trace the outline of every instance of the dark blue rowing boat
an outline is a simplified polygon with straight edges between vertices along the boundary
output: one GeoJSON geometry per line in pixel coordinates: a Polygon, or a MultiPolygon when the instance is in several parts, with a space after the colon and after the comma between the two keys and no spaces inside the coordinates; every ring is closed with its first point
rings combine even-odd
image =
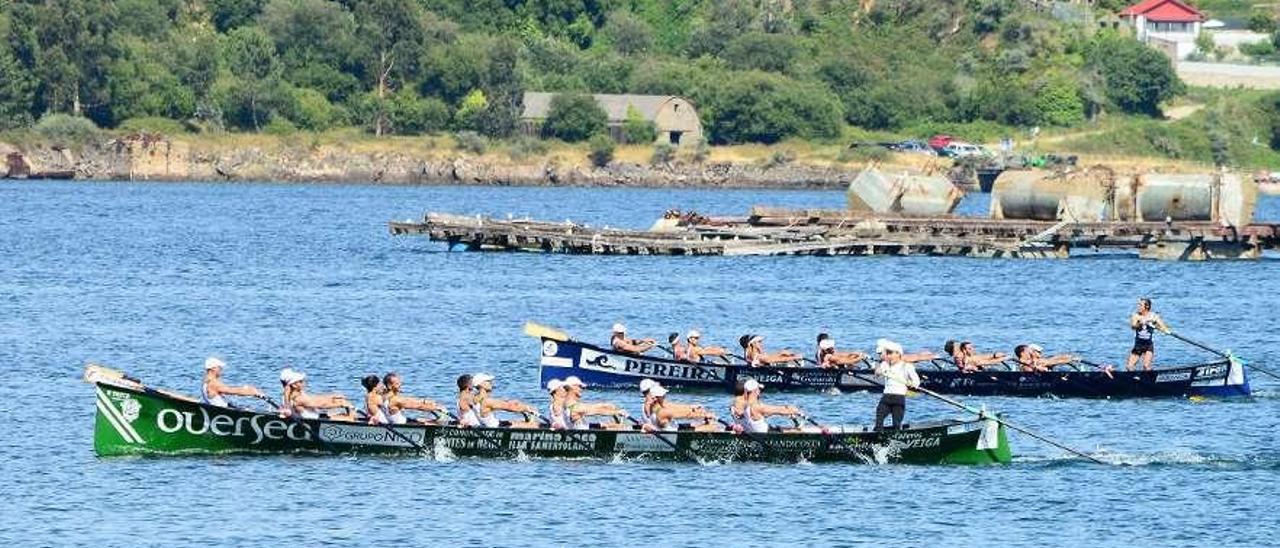
{"type": "MultiPolygon", "coordinates": [[[[916,366],[924,388],[944,394],[979,396],[1049,396],[1078,398],[1247,397],[1251,393],[1244,365],[1238,358],[1230,356],[1216,361],[1141,371],[1106,371],[1081,363],[1067,364],[1049,372],[1028,372],[1013,370],[985,370],[974,373],[962,372],[942,360],[916,366]]],[[[635,388],[643,378],[651,378],[671,387],[731,391],[736,382],[752,377],[772,390],[811,390],[874,391],[881,387],[868,369],[825,369],[813,367],[751,367],[744,364],[684,362],[662,357],[628,354],[574,340],[554,329],[538,333],[542,342],[540,376],[542,385],[553,379],[577,376],[590,387],[612,389],[635,388]]]]}

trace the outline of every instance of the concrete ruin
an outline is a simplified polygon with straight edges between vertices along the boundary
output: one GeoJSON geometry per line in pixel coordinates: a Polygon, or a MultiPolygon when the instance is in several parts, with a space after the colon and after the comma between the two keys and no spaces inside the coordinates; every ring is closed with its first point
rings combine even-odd
{"type": "Polygon", "coordinates": [[[867,167],[850,184],[846,193],[849,210],[855,212],[888,213],[911,217],[945,215],[951,213],[959,203],[964,193],[944,175],[914,174],[906,172],[895,174],[886,174],[873,167],[867,167]]]}

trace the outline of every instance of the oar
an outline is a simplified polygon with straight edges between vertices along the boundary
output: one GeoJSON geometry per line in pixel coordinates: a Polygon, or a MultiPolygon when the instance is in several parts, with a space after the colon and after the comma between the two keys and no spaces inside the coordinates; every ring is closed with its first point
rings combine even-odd
{"type": "MultiPolygon", "coordinates": [[[[1228,352],[1216,350],[1202,343],[1176,333],[1170,330],[1166,334],[1183,342],[1229,360],[1237,359],[1228,352]]],[[[1280,379],[1280,374],[1272,371],[1252,364],[1244,360],[1240,360],[1243,365],[1276,379],[1280,379]]]]}
{"type": "Polygon", "coordinates": [[[663,432],[655,431],[646,431],[642,423],[629,415],[625,417],[643,433],[647,433],[660,440],[671,448],[685,460],[696,462],[700,462],[697,458],[685,450],[681,449],[676,443],[663,436],[663,432]]]}
{"type": "Polygon", "coordinates": [[[545,338],[562,342],[569,341],[570,339],[569,335],[562,331],[529,321],[524,324],[523,333],[528,336],[538,338],[545,338]]]}
{"type": "MultiPolygon", "coordinates": [[[[948,404],[976,415],[982,418],[990,418],[1000,424],[1048,444],[1099,464],[1106,464],[1106,463],[1090,455],[1050,439],[1026,428],[1011,423],[997,415],[989,415],[982,410],[974,408],[957,400],[947,397],[925,388],[919,387],[911,389],[935,398],[948,404]]],[[[885,375],[888,378],[906,384],[903,380],[885,375]]],[[[856,377],[859,373],[853,372],[856,377]]]]}

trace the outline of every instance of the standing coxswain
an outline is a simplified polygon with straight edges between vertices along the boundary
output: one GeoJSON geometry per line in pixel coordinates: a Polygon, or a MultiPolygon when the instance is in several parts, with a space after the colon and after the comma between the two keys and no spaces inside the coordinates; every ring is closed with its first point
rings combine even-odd
{"type": "Polygon", "coordinates": [[[1127,359],[1126,370],[1131,370],[1135,369],[1138,359],[1142,358],[1144,370],[1151,370],[1154,357],[1154,347],[1153,334],[1157,329],[1166,334],[1171,331],[1159,315],[1152,311],[1152,301],[1148,298],[1139,298],[1137,305],[1137,310],[1129,317],[1129,323],[1135,334],[1133,346],[1127,359]]]}
{"type": "Polygon", "coordinates": [[[639,339],[631,339],[626,337],[626,327],[620,323],[615,323],[612,327],[610,343],[612,348],[617,351],[635,354],[643,354],[656,346],[656,342],[653,338],[639,339]]]}
{"type": "MultiPolygon", "coordinates": [[[[403,412],[407,409],[430,413],[446,413],[446,408],[433,400],[422,398],[417,398],[406,395],[402,392],[403,382],[400,376],[394,372],[390,372],[383,377],[382,381],[387,419],[392,424],[406,424],[409,420],[403,412]]],[[[430,422],[423,419],[417,419],[421,423],[430,422]]]]}
{"type": "Polygon", "coordinates": [[[204,363],[204,375],[201,390],[201,401],[206,404],[227,408],[234,407],[225,399],[226,395],[257,397],[265,396],[261,390],[251,385],[230,386],[221,381],[221,376],[226,363],[215,357],[208,357],[204,363]]]}
{"type": "Polygon", "coordinates": [[[615,417],[615,423],[604,426],[608,428],[622,428],[622,423],[616,419],[626,416],[626,411],[611,403],[587,403],[581,401],[583,390],[586,384],[575,376],[570,376],[563,381],[564,399],[563,407],[564,415],[570,429],[577,430],[585,430],[590,428],[586,418],[593,416],[615,417]]]}
{"type": "Polygon", "coordinates": [[[490,373],[478,373],[471,376],[471,385],[475,392],[474,401],[474,406],[480,425],[490,428],[495,428],[505,426],[516,428],[537,428],[539,424],[530,420],[508,422],[499,420],[496,415],[497,411],[523,414],[527,417],[536,414],[536,408],[519,400],[502,400],[491,397],[494,378],[490,373]]]}
{"type": "MultiPolygon", "coordinates": [[[[877,375],[884,378],[882,395],[875,412],[875,431],[882,431],[885,417],[892,416],[892,429],[900,429],[905,415],[905,401],[909,388],[919,388],[920,380],[912,362],[904,359],[902,345],[886,339],[878,339],[876,350],[881,359],[874,370],[877,375]]],[[[911,356],[918,357],[919,353],[911,356]]]]}
{"type": "Polygon", "coordinates": [[[756,379],[747,379],[743,385],[745,403],[740,421],[743,430],[748,433],[768,433],[770,426],[767,420],[769,416],[786,416],[795,418],[801,415],[800,410],[793,406],[773,406],[762,403],[760,399],[763,387],[756,379]]]}

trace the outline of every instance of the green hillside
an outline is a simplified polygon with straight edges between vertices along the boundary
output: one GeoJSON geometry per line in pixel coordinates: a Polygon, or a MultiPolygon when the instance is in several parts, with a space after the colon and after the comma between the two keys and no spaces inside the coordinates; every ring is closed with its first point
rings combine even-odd
{"type": "Polygon", "coordinates": [[[690,97],[698,107],[711,144],[771,143],[791,138],[831,143],[866,131],[902,135],[957,128],[980,138],[1033,127],[1073,129],[1105,116],[1157,117],[1162,103],[1185,92],[1165,57],[1121,35],[1099,34],[1030,10],[1028,1],[999,0],[0,0],[0,130],[39,126],[48,132],[72,132],[82,123],[56,114],[81,115],[104,128],[287,133],[357,127],[372,134],[412,135],[470,130],[494,137],[508,137],[516,126],[522,91],[676,94],[690,97]]]}

